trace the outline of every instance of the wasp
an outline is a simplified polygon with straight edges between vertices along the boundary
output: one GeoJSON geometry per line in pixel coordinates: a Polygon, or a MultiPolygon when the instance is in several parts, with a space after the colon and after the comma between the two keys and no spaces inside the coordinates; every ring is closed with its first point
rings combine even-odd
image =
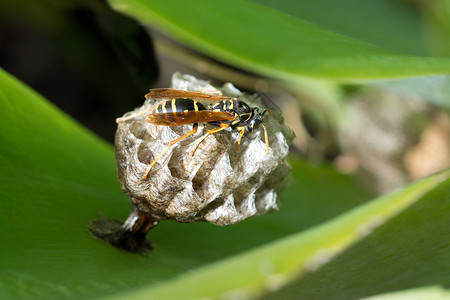
{"type": "Polygon", "coordinates": [[[171,141],[166,147],[153,161],[146,170],[143,179],[146,179],[151,169],[166,151],[175,144],[196,133],[198,128],[198,123],[207,123],[217,127],[208,131],[205,135],[198,140],[190,154],[192,157],[202,141],[210,135],[225,130],[231,130],[235,129],[239,132],[238,149],[239,150],[242,137],[246,131],[251,131],[261,124],[264,130],[266,149],[266,157],[269,152],[269,144],[267,130],[267,126],[263,123],[262,119],[265,113],[271,111],[266,109],[261,114],[257,107],[251,107],[244,102],[236,98],[224,96],[220,94],[212,94],[201,92],[194,92],[165,88],[159,88],[155,89],[151,89],[149,93],[145,95],[145,99],[150,99],[161,100],[151,107],[130,116],[119,118],[115,121],[119,123],[136,117],[148,113],[146,121],[154,125],[173,126],[193,124],[192,130],[180,137],[171,141]]]}

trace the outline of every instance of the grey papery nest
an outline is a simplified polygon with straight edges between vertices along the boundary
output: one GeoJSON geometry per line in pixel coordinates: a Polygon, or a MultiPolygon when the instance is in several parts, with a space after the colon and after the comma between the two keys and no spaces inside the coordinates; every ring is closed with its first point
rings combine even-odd
{"type": "MultiPolygon", "coordinates": [[[[280,113],[275,111],[264,116],[263,122],[267,126],[270,149],[267,156],[263,127],[259,126],[252,131],[244,133],[239,152],[237,146],[239,132],[235,129],[221,131],[210,135],[200,143],[193,157],[190,153],[197,142],[211,129],[217,128],[207,123],[200,123],[197,132],[169,148],[152,168],[147,178],[142,177],[149,165],[171,141],[180,137],[192,130],[192,125],[169,126],[153,125],[146,121],[147,113],[119,123],[115,140],[116,162],[119,180],[123,191],[131,198],[133,210],[126,222],[118,229],[104,219],[93,222],[89,228],[94,235],[115,245],[131,251],[139,251],[146,246],[145,235],[159,220],[172,219],[181,222],[207,221],[221,226],[234,224],[253,216],[260,215],[272,210],[277,210],[279,205],[278,191],[285,185],[290,169],[286,159],[290,143],[294,136],[293,131],[286,126],[280,113]]],[[[252,107],[260,106],[256,98],[242,93],[229,83],[218,89],[206,82],[189,75],[175,73],[172,79],[172,89],[191,91],[219,91],[225,96],[237,98],[252,107]]],[[[123,116],[133,115],[152,106],[162,99],[147,99],[143,106],[123,116]]]]}

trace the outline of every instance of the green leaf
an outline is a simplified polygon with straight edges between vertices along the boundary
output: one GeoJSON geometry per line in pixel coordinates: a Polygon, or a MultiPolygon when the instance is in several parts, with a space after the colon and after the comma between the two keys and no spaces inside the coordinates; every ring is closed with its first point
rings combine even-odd
{"type": "MultiPolygon", "coordinates": [[[[377,229],[365,239],[351,247],[317,272],[309,274],[297,281],[292,283],[277,293],[271,295],[266,299],[282,299],[286,296],[302,299],[358,299],[368,296],[412,289],[406,299],[414,299],[412,295],[421,295],[422,291],[413,289],[428,286],[439,286],[447,289],[450,283],[450,234],[448,230],[448,213],[450,209],[450,169],[439,174],[434,175],[426,180],[439,180],[439,178],[447,180],[423,197],[412,206],[397,217],[377,229]]],[[[412,188],[418,188],[423,182],[415,184],[412,188]]],[[[399,193],[406,192],[409,188],[399,193]]]]}
{"type": "Polygon", "coordinates": [[[443,287],[435,286],[425,286],[427,287],[416,288],[408,290],[389,293],[370,297],[365,298],[363,299],[370,300],[423,300],[421,299],[433,300],[450,299],[450,292],[443,287]]]}
{"type": "Polygon", "coordinates": [[[410,3],[406,3],[401,1],[383,0],[374,1],[368,0],[342,0],[338,2],[331,0],[301,1],[279,0],[275,1],[267,0],[253,0],[256,2],[297,18],[319,26],[348,37],[385,48],[407,54],[427,56],[427,46],[423,30],[423,19],[420,14],[419,8],[410,3]]]}
{"type": "MultiPolygon", "coordinates": [[[[294,15],[287,15],[282,5],[276,5],[279,10],[249,1],[234,0],[222,1],[209,1],[195,0],[191,1],[171,0],[161,1],[139,0],[109,0],[110,4],[116,9],[132,16],[144,23],[153,25],[185,43],[217,59],[233,65],[269,76],[293,80],[308,77],[327,79],[354,80],[384,79],[450,73],[450,59],[413,56],[404,53],[422,52],[417,44],[414,51],[397,52],[390,49],[400,49],[394,46],[387,47],[391,42],[378,43],[384,47],[367,43],[367,40],[359,40],[364,34],[361,29],[356,36],[343,29],[336,30],[336,22],[321,23],[312,18],[308,19],[297,12],[303,8],[300,0],[296,2],[294,15]],[[346,33],[348,36],[336,32],[346,33]]],[[[405,24],[415,24],[417,17],[411,13],[402,11],[397,8],[395,18],[406,12],[405,24]]],[[[333,2],[341,10],[355,4],[350,1],[343,3],[333,2]]],[[[387,10],[384,6],[376,6],[372,14],[381,13],[387,10]]],[[[348,22],[347,28],[354,24],[350,17],[341,21],[348,22]]],[[[399,40],[401,31],[397,31],[399,40]]],[[[326,15],[331,18],[329,11],[326,15]]],[[[404,24],[402,28],[409,27],[404,24]]]]}

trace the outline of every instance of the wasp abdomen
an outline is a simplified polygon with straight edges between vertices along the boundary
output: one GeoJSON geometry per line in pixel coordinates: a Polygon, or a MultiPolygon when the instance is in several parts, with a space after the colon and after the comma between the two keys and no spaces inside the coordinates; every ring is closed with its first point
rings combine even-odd
{"type": "Polygon", "coordinates": [[[192,99],[184,98],[177,98],[171,100],[162,102],[149,112],[152,113],[169,113],[191,111],[198,111],[205,110],[205,106],[200,103],[199,102],[192,99]]]}
{"type": "Polygon", "coordinates": [[[171,100],[165,101],[158,104],[153,107],[147,117],[147,122],[158,125],[173,126],[185,124],[194,124],[196,119],[199,119],[200,123],[202,114],[206,109],[204,105],[195,100],[187,98],[176,98],[171,100]]]}

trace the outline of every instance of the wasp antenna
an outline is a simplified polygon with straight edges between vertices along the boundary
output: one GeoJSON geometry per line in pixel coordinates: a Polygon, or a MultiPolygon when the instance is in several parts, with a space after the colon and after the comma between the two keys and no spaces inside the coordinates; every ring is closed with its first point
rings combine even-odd
{"type": "Polygon", "coordinates": [[[265,109],[261,115],[262,118],[265,114],[267,112],[271,114],[272,112],[273,111],[269,109],[265,109]]]}

